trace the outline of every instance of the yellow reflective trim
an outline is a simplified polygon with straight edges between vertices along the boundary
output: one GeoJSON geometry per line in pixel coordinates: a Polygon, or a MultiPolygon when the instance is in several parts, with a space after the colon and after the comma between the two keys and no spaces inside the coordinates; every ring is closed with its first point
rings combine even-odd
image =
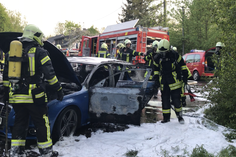
{"type": "Polygon", "coordinates": [[[52,85],[58,82],[58,80],[56,76],[52,77],[54,78],[48,80],[49,84],[52,85]]]}
{"type": "Polygon", "coordinates": [[[178,108],[175,108],[176,113],[177,112],[181,112],[182,111],[182,107],[178,108]]]}
{"type": "Polygon", "coordinates": [[[45,149],[43,148],[47,148],[51,146],[52,146],[52,140],[50,138],[50,141],[44,142],[38,142],[38,148],[45,149]]]}
{"type": "Polygon", "coordinates": [[[158,65],[154,60],[153,63],[157,68],[158,66],[158,65]]]}
{"type": "Polygon", "coordinates": [[[179,57],[177,61],[178,62],[180,62],[182,57],[181,56],[180,54],[179,57]]]}
{"type": "Polygon", "coordinates": [[[170,109],[162,109],[163,114],[167,114],[170,113],[170,109]]]}
{"type": "MultiPolygon", "coordinates": [[[[44,114],[43,117],[45,120],[45,125],[47,129],[47,139],[48,141],[43,143],[43,144],[47,144],[51,146],[52,144],[52,142],[50,136],[50,129],[48,117],[47,118],[46,114],[44,114]]],[[[49,147],[49,146],[48,145],[48,147],[49,147]]]]}
{"type": "Polygon", "coordinates": [[[181,70],[187,70],[187,66],[185,65],[183,66],[181,66],[181,70]]]}
{"type": "Polygon", "coordinates": [[[3,81],[3,86],[8,87],[9,87],[10,83],[9,81],[3,81]]]}
{"type": "Polygon", "coordinates": [[[159,71],[154,71],[154,75],[159,75],[159,71]]]}
{"type": "Polygon", "coordinates": [[[44,96],[45,95],[44,92],[42,92],[40,93],[35,95],[35,98],[39,98],[44,96]]]}
{"type": "Polygon", "coordinates": [[[47,56],[45,57],[41,60],[41,64],[43,65],[44,64],[51,59],[47,56]]]}
{"type": "Polygon", "coordinates": [[[134,55],[135,51],[134,49],[132,55],[134,55]]]}
{"type": "Polygon", "coordinates": [[[62,88],[61,86],[57,91],[61,90],[62,88]]]}
{"type": "Polygon", "coordinates": [[[129,62],[129,54],[127,54],[126,61],[127,62],[129,62]]]}
{"type": "Polygon", "coordinates": [[[25,141],[27,140],[13,140],[12,138],[11,142],[11,146],[25,146],[25,141]]]}
{"type": "Polygon", "coordinates": [[[29,51],[28,53],[35,53],[36,51],[36,47],[32,47],[29,51]]]}

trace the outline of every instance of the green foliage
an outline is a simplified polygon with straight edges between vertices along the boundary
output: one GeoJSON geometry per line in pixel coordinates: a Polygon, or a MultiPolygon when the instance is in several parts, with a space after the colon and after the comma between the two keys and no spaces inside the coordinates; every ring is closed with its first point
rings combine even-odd
{"type": "Polygon", "coordinates": [[[13,32],[23,32],[23,30],[27,23],[25,20],[26,19],[22,19],[21,14],[18,12],[7,10],[0,2],[0,32],[12,31],[13,32]]]}
{"type": "Polygon", "coordinates": [[[149,27],[156,26],[162,21],[160,17],[163,17],[159,14],[158,9],[159,11],[161,6],[162,8],[162,3],[161,3],[157,5],[153,3],[155,1],[153,0],[127,0],[126,4],[122,4],[125,6],[122,6],[122,13],[118,15],[120,16],[119,18],[120,22],[124,22],[132,20],[139,19],[138,25],[141,25],[145,27],[149,27]]]}
{"type": "Polygon", "coordinates": [[[136,157],[138,153],[138,151],[136,150],[132,150],[128,151],[125,155],[127,156],[125,157],[136,157]]]}
{"type": "Polygon", "coordinates": [[[9,31],[10,19],[8,16],[6,8],[0,3],[0,32],[4,32],[9,31]]]}
{"type": "Polygon", "coordinates": [[[203,146],[203,145],[199,146],[198,146],[194,148],[190,157],[213,157],[215,156],[211,154],[207,152],[207,151],[203,146]]]}
{"type": "Polygon", "coordinates": [[[65,23],[59,23],[57,24],[55,29],[55,33],[59,35],[60,34],[68,35],[76,31],[81,29],[81,25],[79,24],[77,24],[72,21],[67,21],[66,19],[65,23]]]}
{"type": "Polygon", "coordinates": [[[216,156],[219,157],[235,157],[236,155],[236,150],[235,146],[229,145],[228,147],[220,151],[220,153],[216,156]]]}
{"type": "Polygon", "coordinates": [[[220,56],[215,56],[215,61],[217,65],[216,75],[218,76],[211,84],[208,89],[210,93],[208,99],[210,99],[214,105],[209,109],[205,112],[207,117],[217,123],[231,128],[236,129],[236,101],[235,97],[236,91],[236,70],[235,66],[236,56],[236,21],[235,17],[236,7],[236,2],[231,0],[225,0],[223,1],[219,0],[215,0],[214,15],[214,21],[217,25],[221,31],[219,34],[220,39],[219,41],[223,42],[227,46],[222,49],[220,56]]]}
{"type": "Polygon", "coordinates": [[[232,131],[229,133],[224,133],[224,137],[225,136],[227,141],[230,142],[234,142],[231,140],[235,140],[236,138],[236,131],[232,131]]]}
{"type": "Polygon", "coordinates": [[[191,49],[201,49],[206,50],[212,47],[214,47],[216,42],[218,41],[219,29],[215,23],[213,21],[213,14],[214,10],[211,8],[214,8],[215,3],[211,0],[183,0],[180,4],[179,0],[176,0],[174,4],[177,8],[172,9],[170,14],[173,19],[169,24],[170,31],[170,41],[172,45],[176,46],[180,53],[182,50],[182,44],[184,41],[185,47],[184,53],[188,53],[191,49]],[[182,33],[182,32],[182,28],[184,28],[184,39],[182,33]],[[184,8],[181,7],[184,6],[184,8]]]}
{"type": "Polygon", "coordinates": [[[94,25],[91,26],[91,27],[87,29],[89,31],[90,35],[98,35],[99,33],[99,32],[98,28],[94,27],[94,25]]]}

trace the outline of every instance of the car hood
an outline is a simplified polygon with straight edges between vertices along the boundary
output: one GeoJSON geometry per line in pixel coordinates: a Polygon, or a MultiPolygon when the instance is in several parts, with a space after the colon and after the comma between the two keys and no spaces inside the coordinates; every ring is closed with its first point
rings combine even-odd
{"type": "MultiPolygon", "coordinates": [[[[65,78],[69,80],[70,81],[75,83],[81,87],[81,84],[75,73],[72,68],[69,62],[63,53],[52,44],[48,41],[44,41],[44,46],[43,46],[49,53],[55,72],[57,76],[65,78]]],[[[0,49],[2,49],[6,54],[9,50],[10,46],[10,42],[13,40],[18,40],[17,36],[18,37],[22,37],[22,33],[10,32],[1,32],[0,35],[0,49]]]]}

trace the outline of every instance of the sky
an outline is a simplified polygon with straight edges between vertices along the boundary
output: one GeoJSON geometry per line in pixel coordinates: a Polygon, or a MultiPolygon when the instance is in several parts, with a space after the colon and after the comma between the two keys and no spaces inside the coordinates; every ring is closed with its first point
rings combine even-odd
{"type": "Polygon", "coordinates": [[[62,0],[42,0],[38,1],[30,0],[0,0],[0,1],[6,9],[19,12],[22,14],[22,17],[25,17],[28,24],[34,24],[40,28],[46,36],[55,35],[54,32],[56,24],[60,22],[63,23],[67,20],[79,24],[84,28],[88,28],[93,25],[99,29],[99,30],[103,27],[110,25],[116,24],[118,21],[118,13],[121,13],[121,7],[126,0],[62,0]]]}

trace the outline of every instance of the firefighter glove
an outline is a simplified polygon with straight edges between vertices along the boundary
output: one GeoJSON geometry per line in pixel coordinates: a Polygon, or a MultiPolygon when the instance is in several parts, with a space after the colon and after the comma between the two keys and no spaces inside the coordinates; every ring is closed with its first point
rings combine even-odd
{"type": "Polygon", "coordinates": [[[58,90],[57,93],[57,100],[62,101],[64,96],[64,94],[62,88],[58,90]]]}
{"type": "Polygon", "coordinates": [[[9,91],[10,93],[9,87],[4,87],[3,101],[5,101],[3,102],[9,101],[9,91]]]}

